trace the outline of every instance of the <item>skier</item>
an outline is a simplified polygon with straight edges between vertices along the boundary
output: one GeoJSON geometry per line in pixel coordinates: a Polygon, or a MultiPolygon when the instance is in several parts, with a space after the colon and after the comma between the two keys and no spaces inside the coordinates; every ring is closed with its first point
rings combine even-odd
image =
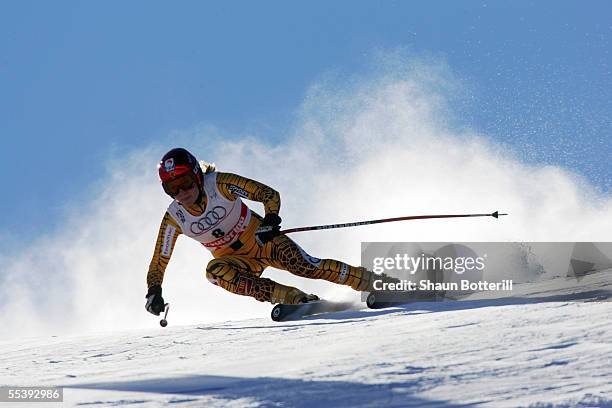
{"type": "Polygon", "coordinates": [[[371,290],[374,278],[380,277],[362,267],[355,267],[336,260],[315,258],[306,253],[302,248],[286,235],[280,233],[280,196],[277,191],[261,183],[235,174],[218,172],[213,165],[198,161],[191,153],[182,148],[174,148],[164,155],[158,165],[158,171],[164,191],[174,199],[162,219],[153,256],[147,276],[146,310],[157,316],[165,309],[161,287],[166,267],[172,254],[177,237],[184,234],[194,239],[211,251],[214,258],[207,265],[205,275],[210,282],[232,293],[252,297],[262,302],[296,304],[317,300],[317,295],[305,293],[295,287],[287,286],[261,276],[265,268],[269,266],[288,271],[299,276],[314,279],[321,279],[349,286],[358,291],[371,290]],[[263,203],[266,212],[263,218],[252,210],[243,202],[242,198],[263,203]]]}

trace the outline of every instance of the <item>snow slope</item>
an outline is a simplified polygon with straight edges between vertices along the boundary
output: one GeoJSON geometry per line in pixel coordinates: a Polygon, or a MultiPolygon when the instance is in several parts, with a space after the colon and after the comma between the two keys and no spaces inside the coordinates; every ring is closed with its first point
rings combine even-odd
{"type": "Polygon", "coordinates": [[[278,323],[263,319],[180,327],[170,325],[166,328],[82,336],[33,338],[0,342],[0,383],[6,385],[65,385],[65,402],[43,406],[128,406],[147,407],[166,406],[189,407],[193,406],[376,407],[555,406],[612,407],[612,269],[571,281],[561,278],[517,288],[518,298],[494,299],[473,295],[470,299],[454,302],[421,303],[383,310],[356,310],[331,314],[298,322],[278,323]]]}

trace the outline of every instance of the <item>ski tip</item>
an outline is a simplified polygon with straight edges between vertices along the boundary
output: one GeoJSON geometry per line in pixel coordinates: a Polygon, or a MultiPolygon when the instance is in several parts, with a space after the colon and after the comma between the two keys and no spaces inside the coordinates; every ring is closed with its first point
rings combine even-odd
{"type": "Polygon", "coordinates": [[[273,321],[277,321],[277,322],[282,320],[283,314],[282,306],[278,304],[274,306],[271,312],[271,317],[273,321]]]}

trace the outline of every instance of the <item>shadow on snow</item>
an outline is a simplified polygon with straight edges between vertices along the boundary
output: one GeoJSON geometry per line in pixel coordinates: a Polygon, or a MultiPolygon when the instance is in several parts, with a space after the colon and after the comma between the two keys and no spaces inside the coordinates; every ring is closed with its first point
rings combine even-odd
{"type": "Polygon", "coordinates": [[[204,375],[128,381],[70,385],[65,388],[117,391],[162,394],[173,396],[187,397],[206,396],[228,400],[247,398],[254,399],[260,406],[320,407],[470,407],[475,405],[456,404],[445,401],[428,400],[411,395],[423,386],[419,381],[381,384],[366,384],[354,382],[309,380],[263,377],[251,378],[204,375]]]}

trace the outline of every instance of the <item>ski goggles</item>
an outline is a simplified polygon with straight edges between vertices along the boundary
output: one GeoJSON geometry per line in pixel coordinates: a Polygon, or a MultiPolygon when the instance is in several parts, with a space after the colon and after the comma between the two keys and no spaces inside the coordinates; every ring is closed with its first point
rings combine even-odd
{"type": "Polygon", "coordinates": [[[167,194],[173,197],[179,194],[180,190],[189,190],[193,188],[196,182],[196,181],[193,175],[189,173],[185,173],[185,174],[173,179],[167,181],[162,183],[162,187],[167,194]]]}

